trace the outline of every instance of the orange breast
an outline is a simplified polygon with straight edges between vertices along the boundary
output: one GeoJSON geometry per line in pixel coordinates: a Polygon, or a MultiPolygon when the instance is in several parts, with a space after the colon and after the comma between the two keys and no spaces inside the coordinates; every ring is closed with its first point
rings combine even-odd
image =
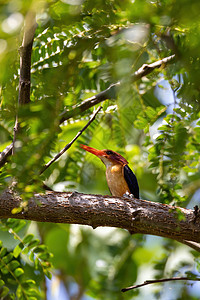
{"type": "Polygon", "coordinates": [[[123,166],[120,164],[115,164],[117,165],[112,165],[107,167],[106,172],[106,177],[108,185],[109,188],[112,195],[115,196],[120,197],[127,192],[131,193],[126,182],[124,178],[123,170],[123,166]]]}

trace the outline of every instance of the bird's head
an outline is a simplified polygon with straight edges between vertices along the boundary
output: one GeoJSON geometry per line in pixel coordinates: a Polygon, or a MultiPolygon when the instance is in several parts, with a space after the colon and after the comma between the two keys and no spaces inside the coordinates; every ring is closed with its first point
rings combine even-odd
{"type": "Polygon", "coordinates": [[[119,154],[118,153],[111,150],[106,149],[102,150],[100,150],[84,145],[80,145],[81,148],[95,155],[101,159],[102,161],[106,166],[106,167],[112,165],[116,164],[120,164],[123,165],[123,166],[128,164],[128,161],[123,157],[119,154]]]}

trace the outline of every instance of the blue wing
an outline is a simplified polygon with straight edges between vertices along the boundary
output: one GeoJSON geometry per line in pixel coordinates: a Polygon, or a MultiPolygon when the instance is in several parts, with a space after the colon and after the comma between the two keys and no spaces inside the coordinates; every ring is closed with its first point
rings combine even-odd
{"type": "Polygon", "coordinates": [[[135,175],[129,167],[130,166],[126,165],[124,167],[124,177],[127,183],[131,194],[133,194],[135,198],[139,199],[139,188],[136,176],[135,175]]]}

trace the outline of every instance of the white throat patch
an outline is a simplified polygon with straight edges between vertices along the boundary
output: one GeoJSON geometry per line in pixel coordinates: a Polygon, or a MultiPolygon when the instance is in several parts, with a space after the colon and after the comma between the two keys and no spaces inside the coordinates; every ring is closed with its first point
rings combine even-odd
{"type": "Polygon", "coordinates": [[[108,159],[107,158],[102,156],[101,158],[99,155],[99,157],[105,165],[106,167],[106,168],[113,165],[113,162],[108,159]]]}

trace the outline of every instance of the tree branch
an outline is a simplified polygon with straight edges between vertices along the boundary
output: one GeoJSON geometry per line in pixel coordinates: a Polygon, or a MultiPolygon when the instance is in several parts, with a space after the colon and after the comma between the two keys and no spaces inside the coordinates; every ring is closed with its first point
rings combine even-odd
{"type": "Polygon", "coordinates": [[[13,144],[12,142],[11,144],[6,147],[0,154],[0,168],[3,167],[3,166],[6,162],[8,157],[12,154],[13,144]]]}
{"type": "Polygon", "coordinates": [[[108,196],[84,194],[73,192],[48,192],[45,194],[36,194],[29,202],[27,207],[19,213],[12,215],[12,209],[20,206],[21,200],[20,196],[10,189],[3,192],[0,196],[0,218],[12,218],[32,220],[40,222],[50,222],[88,225],[93,227],[104,226],[114,227],[126,229],[133,233],[150,234],[170,238],[178,241],[185,240],[189,240],[197,243],[200,242],[200,215],[194,220],[194,211],[192,210],[139,199],[117,198],[108,196]],[[177,218],[181,215],[181,221],[177,218]]]}
{"type": "Polygon", "coordinates": [[[157,68],[160,68],[161,66],[165,66],[165,65],[174,61],[175,59],[175,54],[168,57],[166,57],[160,60],[150,64],[143,64],[142,67],[137,70],[133,75],[132,80],[135,81],[136,81],[149,74],[154,70],[157,68]]]}
{"type": "Polygon", "coordinates": [[[102,108],[101,105],[94,113],[89,121],[77,134],[72,140],[72,141],[65,146],[59,153],[55,155],[55,157],[46,164],[45,164],[40,173],[41,174],[55,161],[71,147],[72,145],[84,131],[85,130],[86,130],[89,125],[93,122],[96,117],[96,116],[98,113],[102,108]]]}
{"type": "Polygon", "coordinates": [[[135,285],[125,288],[124,288],[120,291],[124,292],[128,292],[127,291],[142,287],[146,285],[157,283],[159,283],[171,281],[181,281],[185,280],[190,281],[200,281],[200,278],[196,278],[180,277],[173,277],[171,278],[167,278],[155,280],[147,280],[143,283],[141,284],[135,285]]]}
{"type": "Polygon", "coordinates": [[[120,82],[116,82],[118,83],[112,84],[105,90],[96,95],[89,98],[81,102],[82,103],[76,106],[72,106],[72,109],[68,111],[64,111],[64,112],[60,114],[61,119],[60,120],[60,124],[69,119],[73,117],[81,114],[88,109],[108,99],[112,99],[116,98],[116,87],[119,86],[120,86],[120,82]]]}
{"type": "Polygon", "coordinates": [[[22,44],[19,51],[20,55],[20,73],[19,88],[19,92],[18,99],[19,105],[23,105],[30,102],[30,97],[31,75],[31,60],[32,48],[35,32],[37,25],[34,12],[30,11],[27,15],[25,19],[24,32],[22,44]]]}
{"type": "MultiPolygon", "coordinates": [[[[117,82],[117,83],[112,84],[105,90],[96,95],[89,98],[85,100],[80,104],[76,106],[73,106],[71,110],[67,111],[65,111],[60,115],[61,119],[60,118],[60,123],[63,123],[64,121],[69,119],[84,112],[86,110],[101,102],[102,102],[108,99],[112,99],[116,98],[116,89],[121,86],[121,82],[117,82]]],[[[132,78],[132,82],[134,82],[151,73],[155,69],[165,65],[174,61],[176,55],[172,55],[150,64],[143,64],[141,68],[140,68],[133,74],[132,78]]]]}
{"type": "Polygon", "coordinates": [[[182,240],[179,241],[184,244],[197,251],[198,252],[200,252],[200,244],[192,241],[182,240]]]}
{"type": "MultiPolygon", "coordinates": [[[[19,83],[18,104],[18,110],[21,105],[22,105],[26,104],[30,102],[30,98],[31,76],[31,60],[32,48],[35,32],[37,25],[36,21],[35,14],[34,12],[30,11],[26,16],[24,24],[24,32],[22,44],[19,50],[20,56],[20,74],[19,83]]],[[[16,115],[16,119],[14,129],[12,148],[12,154],[14,154],[14,150],[16,138],[17,133],[19,129],[18,115],[16,115]]],[[[8,157],[9,153],[7,153],[8,157]]]]}

